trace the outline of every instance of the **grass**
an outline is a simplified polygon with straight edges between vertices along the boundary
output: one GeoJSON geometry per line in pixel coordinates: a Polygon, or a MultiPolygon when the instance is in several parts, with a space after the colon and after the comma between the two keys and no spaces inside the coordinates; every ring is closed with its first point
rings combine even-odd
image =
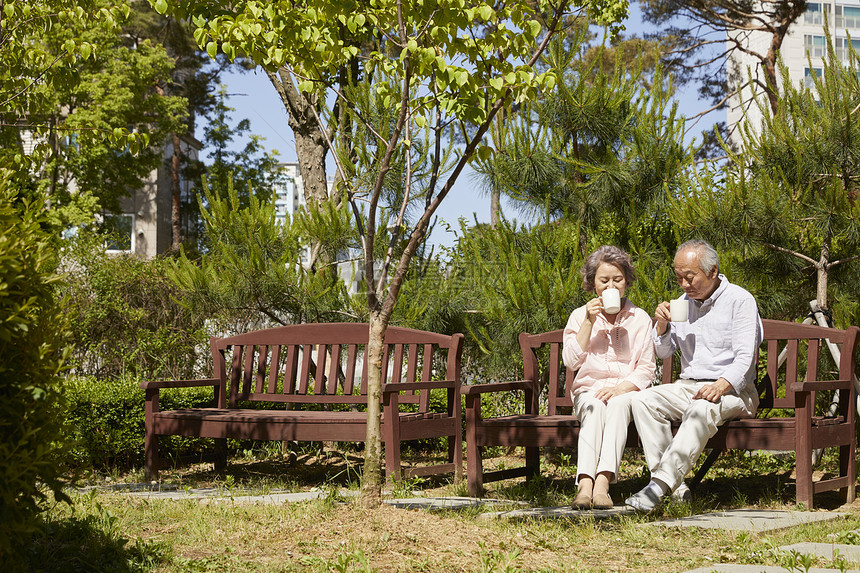
{"type": "MultiPolygon", "coordinates": [[[[274,490],[302,491],[317,486],[333,493],[317,501],[282,505],[239,505],[228,496],[215,502],[149,500],[106,490],[73,495],[73,505],[54,504],[46,514],[46,528],[30,549],[32,571],[222,572],[435,571],[523,572],[527,571],[628,572],[682,571],[717,563],[781,565],[788,571],[812,566],[840,568],[841,561],[779,552],[778,547],[806,540],[860,544],[860,504],[841,507],[837,495],[819,494],[815,510],[839,509],[849,514],[843,519],[754,535],[720,530],[666,528],[648,525],[656,519],[737,507],[794,509],[789,463],[740,455],[723,459],[696,492],[693,505],[668,505],[659,516],[625,516],[606,521],[562,519],[518,521],[479,518],[479,510],[451,511],[404,510],[386,506],[368,511],[352,500],[333,494],[340,488],[358,488],[360,467],[353,456],[334,452],[302,453],[289,461],[244,455],[233,459],[226,476],[217,476],[207,464],[165,471],[164,480],[182,487],[223,487],[225,492],[269,493],[274,490]]],[[[575,493],[570,457],[552,455],[544,461],[541,478],[528,483],[521,480],[488,484],[488,497],[540,505],[568,504],[575,493]]],[[[463,486],[446,480],[420,479],[390,485],[390,495],[463,495],[463,486]]],[[[611,491],[617,502],[644,483],[640,457],[627,455],[621,481],[611,491]]],[[[509,466],[519,463],[515,455],[495,460],[509,466]]],[[[124,476],[111,475],[112,482],[121,481],[124,476]]]]}

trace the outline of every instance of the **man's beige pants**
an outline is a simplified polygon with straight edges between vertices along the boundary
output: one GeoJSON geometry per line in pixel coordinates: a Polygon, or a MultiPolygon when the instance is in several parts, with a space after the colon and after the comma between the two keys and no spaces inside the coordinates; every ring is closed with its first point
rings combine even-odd
{"type": "Polygon", "coordinates": [[[698,389],[713,382],[680,379],[674,383],[656,386],[634,393],[631,404],[632,414],[643,448],[652,479],[660,480],[670,488],[670,492],[674,491],[695,463],[708,441],[717,431],[719,425],[731,419],[752,416],[755,412],[750,412],[740,397],[733,393],[723,396],[718,404],[702,399],[692,400],[698,389]],[[671,431],[672,420],[681,420],[681,424],[673,438],[671,431]]]}

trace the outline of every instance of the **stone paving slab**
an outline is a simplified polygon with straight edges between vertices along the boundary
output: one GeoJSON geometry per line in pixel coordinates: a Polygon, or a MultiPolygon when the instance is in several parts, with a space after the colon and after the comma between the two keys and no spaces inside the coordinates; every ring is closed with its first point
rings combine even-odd
{"type": "MultiPolygon", "coordinates": [[[[802,568],[793,570],[785,567],[758,565],[726,564],[713,564],[715,565],[706,566],[683,572],[684,573],[790,573],[807,572],[802,568]]],[[[807,573],[842,573],[840,569],[824,568],[810,568],[807,573]]],[[[860,573],[859,569],[847,569],[844,573],[860,573]]]]}
{"type": "Polygon", "coordinates": [[[383,503],[399,508],[406,509],[451,510],[482,507],[488,505],[529,505],[523,502],[515,502],[504,500],[465,497],[415,497],[411,498],[400,498],[383,500],[383,503]]]}
{"type": "Polygon", "coordinates": [[[734,510],[708,513],[681,518],[651,522],[643,525],[656,525],[668,527],[694,527],[710,529],[720,529],[732,531],[771,531],[809,523],[835,520],[848,514],[833,512],[812,512],[790,511],[756,510],[750,510],[734,510]]]}
{"type": "Polygon", "coordinates": [[[793,551],[802,554],[806,554],[827,559],[833,559],[838,551],[838,555],[845,559],[849,563],[857,564],[860,563],[860,545],[839,544],[831,543],[803,542],[780,547],[779,549],[786,552],[793,551]]]}
{"type": "Polygon", "coordinates": [[[498,512],[489,512],[481,513],[477,518],[484,519],[497,519],[522,520],[556,518],[578,519],[589,518],[597,520],[606,519],[636,512],[632,508],[625,506],[617,505],[611,509],[603,510],[594,509],[590,510],[576,510],[569,506],[539,507],[498,512]]]}

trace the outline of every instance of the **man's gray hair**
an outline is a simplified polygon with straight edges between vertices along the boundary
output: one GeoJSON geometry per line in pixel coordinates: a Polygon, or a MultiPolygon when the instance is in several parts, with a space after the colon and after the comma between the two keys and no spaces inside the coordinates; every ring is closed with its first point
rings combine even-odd
{"type": "Polygon", "coordinates": [[[676,256],[682,252],[689,250],[693,250],[697,253],[697,258],[700,269],[707,274],[711,272],[716,267],[719,271],[719,261],[718,254],[714,247],[706,241],[701,239],[694,239],[686,242],[679,246],[676,252],[676,256]]]}

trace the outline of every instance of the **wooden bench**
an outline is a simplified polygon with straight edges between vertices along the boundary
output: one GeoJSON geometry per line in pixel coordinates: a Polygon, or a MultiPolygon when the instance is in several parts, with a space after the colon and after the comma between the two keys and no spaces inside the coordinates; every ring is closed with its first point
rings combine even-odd
{"type": "MultiPolygon", "coordinates": [[[[694,487],[704,476],[720,452],[729,449],[784,451],[796,451],[796,500],[812,507],[813,494],[840,488],[849,502],[855,498],[855,419],[854,356],[860,330],[855,326],[844,330],[764,319],[764,341],[760,351],[765,357],[766,371],[757,384],[761,392],[761,403],[755,418],[732,420],[723,425],[706,446],[712,451],[690,484],[694,487]],[[839,476],[813,482],[812,453],[815,449],[836,446],[839,450],[839,476]],[[824,343],[827,339],[842,349],[837,371],[827,371],[824,343]],[[821,416],[821,403],[834,391],[839,393],[838,411],[832,416],[821,416]],[[780,365],[780,353],[785,355],[785,362],[780,365]]],[[[569,389],[576,374],[564,367],[561,358],[563,330],[534,335],[523,333],[519,338],[524,366],[524,380],[491,384],[464,386],[466,421],[467,475],[470,495],[481,495],[484,482],[539,474],[539,447],[576,448],[579,424],[572,415],[572,401],[569,389]],[[525,447],[525,466],[484,473],[482,465],[482,448],[490,446],[525,447]],[[488,418],[482,416],[481,399],[484,395],[510,391],[523,392],[522,413],[488,418]],[[547,399],[544,405],[539,398],[545,388],[547,399]]],[[[662,383],[673,382],[673,360],[665,360],[662,366],[662,383]]],[[[639,446],[632,423],[627,446],[639,446]]]]}
{"type": "MultiPolygon", "coordinates": [[[[367,323],[334,323],[330,324],[304,324],[267,329],[210,341],[214,365],[214,378],[195,380],[142,382],[145,393],[145,471],[148,480],[158,478],[158,442],[160,434],[216,438],[217,470],[226,466],[226,439],[364,442],[366,438],[367,370],[366,350],[369,330],[367,323]],[[213,386],[215,407],[163,411],[158,408],[161,389],[213,386]]],[[[382,433],[386,462],[386,474],[395,478],[453,472],[458,480],[462,475],[462,453],[460,375],[463,334],[447,335],[389,326],[385,338],[382,397],[382,433]],[[401,468],[401,441],[446,437],[448,444],[448,463],[401,468]],[[433,409],[429,394],[434,390],[444,391],[444,407],[433,409]]]]}

